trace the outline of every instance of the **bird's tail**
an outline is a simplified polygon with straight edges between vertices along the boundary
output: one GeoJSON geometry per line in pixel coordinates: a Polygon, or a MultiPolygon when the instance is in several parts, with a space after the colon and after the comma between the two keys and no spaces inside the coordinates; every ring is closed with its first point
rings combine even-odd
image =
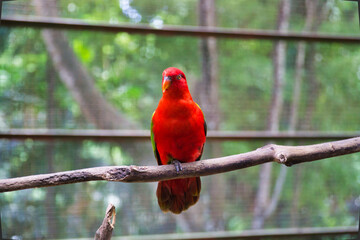
{"type": "Polygon", "coordinates": [[[201,182],[200,177],[196,177],[192,178],[178,179],[163,181],[159,181],[156,193],[158,201],[159,207],[160,205],[161,210],[165,212],[170,211],[176,214],[180,214],[183,211],[187,209],[198,201],[200,195],[201,187],[201,182]]]}

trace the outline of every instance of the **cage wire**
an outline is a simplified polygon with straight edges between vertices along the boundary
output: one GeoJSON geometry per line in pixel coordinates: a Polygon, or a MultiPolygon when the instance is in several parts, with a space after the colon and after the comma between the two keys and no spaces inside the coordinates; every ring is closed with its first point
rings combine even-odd
{"type": "MultiPolygon", "coordinates": [[[[267,131],[271,106],[274,64],[273,59],[274,41],[217,38],[218,81],[217,86],[218,101],[214,103],[201,101],[202,58],[199,46],[200,38],[83,31],[57,30],[75,55],[67,55],[68,59],[77,58],[89,76],[90,82],[108,104],[120,114],[115,116],[122,120],[118,125],[108,125],[110,120],[98,110],[104,108],[104,103],[91,101],[88,93],[67,85],[59,72],[63,66],[57,66],[46,42],[46,30],[34,28],[14,28],[0,26],[0,131],[15,129],[22,131],[43,129],[88,130],[114,129],[129,130],[149,129],[151,116],[161,96],[161,72],[170,65],[181,68],[186,74],[193,98],[200,103],[207,119],[219,118],[217,131],[267,131]],[[80,94],[85,100],[82,104],[76,94],[80,94]]],[[[109,201],[116,206],[117,220],[113,236],[203,232],[241,231],[253,228],[255,201],[258,189],[260,167],[253,168],[202,178],[203,186],[199,202],[181,215],[164,214],[159,209],[155,195],[156,183],[118,183],[92,182],[4,193],[0,195],[2,234],[6,237],[19,236],[24,239],[92,237],[100,224],[109,201]]],[[[285,76],[283,86],[283,104],[278,124],[279,132],[288,132],[293,106],[296,72],[299,71],[301,82],[294,131],[330,133],[344,132],[358,134],[360,118],[360,83],[359,46],[352,44],[305,42],[291,41],[286,44],[285,76]],[[298,53],[302,47],[304,56],[303,67],[297,68],[298,53]]],[[[291,167],[287,172],[282,190],[274,212],[264,220],[263,229],[281,229],[311,227],[352,227],[358,224],[359,194],[359,156],[355,154],[291,167]]],[[[107,141],[95,138],[84,140],[58,139],[54,135],[52,140],[12,139],[1,138],[0,143],[0,178],[6,178],[107,165],[156,165],[149,140],[126,139],[121,141],[107,141]]],[[[102,2],[59,0],[47,13],[56,12],[62,18],[115,23],[148,24],[155,27],[171,25],[198,26],[198,1],[134,1],[126,0],[102,2]]],[[[280,0],[258,1],[216,1],[216,27],[267,30],[276,30],[280,0]]],[[[307,31],[343,36],[347,34],[359,35],[356,3],[330,0],[317,2],[312,28],[307,31]]],[[[250,151],[269,143],[263,140],[212,140],[206,142],[203,159],[250,151]]],[[[3,18],[22,16],[39,18],[39,4],[52,4],[51,0],[39,1],[16,1],[3,2],[3,18]]],[[[306,21],[308,1],[292,0],[288,31],[303,32],[306,21]]],[[[316,139],[298,140],[276,140],[278,144],[299,145],[320,142],[316,139]]],[[[270,196],[279,175],[280,166],[274,165],[272,170],[270,196]]]]}

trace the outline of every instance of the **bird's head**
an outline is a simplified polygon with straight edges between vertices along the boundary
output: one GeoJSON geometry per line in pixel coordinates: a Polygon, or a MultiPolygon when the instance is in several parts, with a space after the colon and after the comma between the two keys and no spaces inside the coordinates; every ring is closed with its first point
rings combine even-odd
{"type": "Polygon", "coordinates": [[[162,89],[163,93],[164,93],[171,90],[179,91],[178,90],[188,90],[185,74],[179,69],[172,67],[168,67],[170,68],[165,69],[162,74],[162,89]]]}

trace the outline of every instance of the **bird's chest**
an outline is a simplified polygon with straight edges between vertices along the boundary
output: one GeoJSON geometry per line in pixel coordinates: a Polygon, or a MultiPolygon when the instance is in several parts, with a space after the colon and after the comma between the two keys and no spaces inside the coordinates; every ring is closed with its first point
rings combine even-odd
{"type": "Polygon", "coordinates": [[[161,109],[158,109],[161,116],[155,124],[157,125],[156,127],[161,135],[163,134],[167,136],[166,138],[170,138],[174,140],[184,138],[190,137],[196,130],[198,123],[197,125],[196,113],[192,107],[185,104],[176,104],[165,106],[161,109]]]}
{"type": "Polygon", "coordinates": [[[205,136],[203,128],[203,119],[199,118],[199,112],[196,106],[190,106],[185,104],[181,105],[165,106],[157,109],[155,114],[159,114],[154,123],[153,130],[156,143],[159,152],[162,157],[162,161],[166,158],[165,163],[169,158],[169,157],[177,159],[181,161],[194,161],[199,155],[199,153],[205,140],[205,136]]]}

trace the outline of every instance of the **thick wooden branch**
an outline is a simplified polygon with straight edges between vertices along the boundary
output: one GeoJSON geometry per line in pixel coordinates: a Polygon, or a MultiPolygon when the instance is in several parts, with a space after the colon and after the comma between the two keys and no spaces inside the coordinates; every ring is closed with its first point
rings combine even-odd
{"type": "Polygon", "coordinates": [[[114,166],[98,167],[62,172],[6,179],[0,180],[0,192],[5,192],[38,187],[46,187],[73,183],[100,180],[124,182],[151,182],[170,179],[191,177],[198,176],[204,176],[226,172],[249,167],[273,161],[290,166],[296,164],[328,158],[358,152],[360,152],[360,137],[359,137],[344,140],[305,146],[286,146],[270,144],[250,152],[218,158],[189,163],[182,163],[182,171],[176,172],[174,166],[170,165],[156,166],[114,166]]]}

